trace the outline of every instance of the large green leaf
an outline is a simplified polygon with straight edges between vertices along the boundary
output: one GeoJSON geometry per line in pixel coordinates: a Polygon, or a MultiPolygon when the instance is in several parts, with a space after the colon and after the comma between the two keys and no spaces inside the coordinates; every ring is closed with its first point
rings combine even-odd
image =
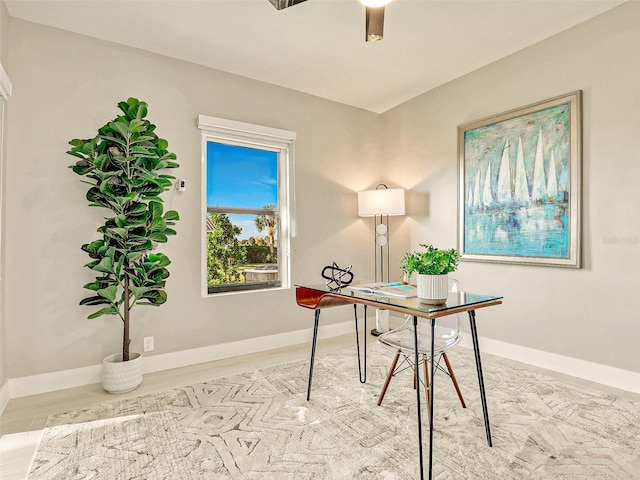
{"type": "Polygon", "coordinates": [[[159,232],[152,232],[149,237],[151,241],[161,243],[165,243],[168,241],[168,237],[164,234],[159,232]]]}
{"type": "Polygon", "coordinates": [[[79,305],[87,305],[91,306],[100,305],[109,305],[112,303],[109,301],[101,296],[93,296],[91,297],[87,297],[80,301],[79,305]]]}
{"type": "Polygon", "coordinates": [[[83,288],[97,292],[99,290],[103,288],[105,288],[106,284],[105,282],[101,282],[97,280],[96,281],[88,283],[83,286],[83,288]]]}
{"type": "Polygon", "coordinates": [[[152,253],[150,254],[149,254],[147,258],[148,258],[149,262],[156,263],[159,265],[157,266],[165,267],[171,264],[171,260],[165,255],[161,253],[152,253]]]}
{"type": "Polygon", "coordinates": [[[164,231],[167,227],[166,223],[162,217],[154,217],[150,225],[150,229],[153,231],[158,232],[164,232],[164,231]]]}
{"type": "Polygon", "coordinates": [[[96,240],[88,244],[85,244],[80,248],[84,251],[88,253],[97,253],[98,250],[103,246],[104,246],[104,241],[102,240],[96,240]]]}
{"type": "Polygon", "coordinates": [[[125,145],[126,147],[126,141],[123,139],[118,138],[114,136],[108,135],[101,135],[101,139],[107,140],[110,142],[112,142],[124,147],[125,145]]]}
{"type": "Polygon", "coordinates": [[[114,275],[118,278],[120,278],[124,262],[126,256],[125,254],[121,254],[119,259],[118,260],[114,269],[114,275]]]}
{"type": "Polygon", "coordinates": [[[173,210],[170,210],[166,212],[164,216],[165,221],[170,221],[179,220],[179,215],[177,211],[173,210]]]}
{"type": "Polygon", "coordinates": [[[106,288],[98,290],[97,293],[102,297],[110,301],[110,302],[114,302],[116,297],[118,287],[115,285],[113,285],[106,288]]]}
{"type": "Polygon", "coordinates": [[[106,314],[109,315],[116,315],[119,313],[116,309],[112,307],[107,307],[109,308],[104,308],[88,316],[87,318],[90,319],[96,318],[106,314]]]}
{"type": "Polygon", "coordinates": [[[140,299],[138,303],[144,303],[145,301],[153,305],[160,305],[166,302],[167,298],[167,293],[163,290],[155,289],[148,292],[140,299]]]}
{"type": "Polygon", "coordinates": [[[152,216],[152,218],[155,217],[161,217],[163,213],[163,206],[161,202],[154,201],[150,201],[149,204],[149,210],[152,216]]]}
{"type": "Polygon", "coordinates": [[[130,142],[132,144],[146,143],[150,146],[154,145],[153,144],[152,141],[156,138],[153,136],[146,135],[142,135],[137,137],[130,142]]]}
{"type": "Polygon", "coordinates": [[[112,122],[108,124],[111,129],[115,132],[116,132],[123,136],[121,137],[128,138],[130,134],[130,132],[127,125],[121,122],[115,121],[117,122],[112,122]]]}
{"type": "Polygon", "coordinates": [[[148,287],[142,287],[130,286],[129,288],[133,296],[137,298],[140,298],[150,290],[148,287]]]}
{"type": "Polygon", "coordinates": [[[132,154],[135,154],[139,156],[142,155],[142,156],[155,157],[156,155],[142,146],[132,146],[130,150],[132,154]]]}
{"type": "Polygon", "coordinates": [[[99,264],[93,267],[93,270],[106,273],[113,273],[113,261],[111,257],[104,257],[99,263],[99,264]]]}
{"type": "Polygon", "coordinates": [[[86,161],[86,155],[85,155],[80,152],[74,150],[70,150],[66,152],[68,153],[67,154],[74,156],[81,159],[81,160],[86,161]]]}

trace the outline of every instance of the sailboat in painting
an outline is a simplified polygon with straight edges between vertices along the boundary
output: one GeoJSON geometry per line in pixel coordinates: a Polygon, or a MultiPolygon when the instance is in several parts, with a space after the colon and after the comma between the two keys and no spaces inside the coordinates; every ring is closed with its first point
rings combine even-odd
{"type": "Polygon", "coordinates": [[[491,166],[489,163],[486,173],[484,185],[483,189],[482,202],[483,207],[486,208],[490,207],[493,201],[492,199],[491,186],[491,166]]]}
{"type": "Polygon", "coordinates": [[[502,153],[498,176],[497,193],[497,199],[498,203],[505,203],[511,201],[511,180],[510,157],[509,159],[510,151],[509,142],[508,138],[505,138],[505,144],[502,153]]]}
{"type": "Polygon", "coordinates": [[[534,163],[533,184],[531,198],[535,203],[540,203],[545,199],[546,191],[546,186],[544,174],[543,159],[543,150],[542,129],[540,126],[534,163]]]}
{"type": "Polygon", "coordinates": [[[476,177],[473,192],[473,207],[478,208],[480,205],[480,177],[481,173],[482,172],[478,171],[476,177]]]}
{"type": "Polygon", "coordinates": [[[547,187],[546,191],[549,201],[554,202],[558,200],[557,177],[556,173],[555,158],[552,150],[550,158],[547,181],[547,187]]]}
{"type": "Polygon", "coordinates": [[[525,204],[529,202],[530,197],[529,196],[528,185],[525,166],[524,163],[524,156],[522,143],[522,139],[519,137],[516,164],[515,192],[514,197],[515,201],[521,204],[525,204]]]}

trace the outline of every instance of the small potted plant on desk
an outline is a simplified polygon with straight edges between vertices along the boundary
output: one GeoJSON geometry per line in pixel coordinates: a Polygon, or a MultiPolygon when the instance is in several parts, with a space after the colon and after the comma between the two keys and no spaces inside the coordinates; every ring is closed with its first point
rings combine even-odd
{"type": "Polygon", "coordinates": [[[118,104],[122,114],[99,129],[95,138],[70,140],[71,150],[67,152],[78,159],[70,168],[90,185],[86,197],[91,207],[100,207],[108,211],[104,224],[97,229],[101,238],[81,246],[92,260],[84,266],[93,271],[96,280],[83,286],[92,293],[79,304],[99,307],[87,317],[91,319],[105,315],[115,315],[123,327],[122,353],[107,356],[103,362],[103,388],[112,393],[123,393],[135,389],[142,381],[141,353],[130,352],[130,310],[136,305],[159,306],[166,302],[165,283],[170,274],[166,267],[171,263],[166,255],[154,251],[154,244],[167,242],[168,237],[177,233],[172,227],[180,217],[175,210],[164,211],[161,195],[171,187],[174,177],[161,172],[166,169],[177,168],[176,155],[167,150],[168,143],[154,132],[156,127],[146,119],[147,104],[134,98],[118,104]]]}
{"type": "Polygon", "coordinates": [[[448,273],[454,272],[457,268],[459,260],[459,254],[456,249],[439,249],[431,245],[423,244],[419,245],[426,250],[406,253],[401,262],[401,270],[409,276],[415,271],[417,274],[417,297],[424,303],[436,305],[445,303],[448,296],[448,273]]]}

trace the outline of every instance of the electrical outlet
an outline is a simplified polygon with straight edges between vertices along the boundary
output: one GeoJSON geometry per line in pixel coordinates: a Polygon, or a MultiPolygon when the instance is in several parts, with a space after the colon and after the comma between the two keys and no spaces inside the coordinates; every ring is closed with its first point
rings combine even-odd
{"type": "Polygon", "coordinates": [[[154,349],[154,340],[153,336],[149,336],[151,337],[144,337],[143,342],[144,340],[143,348],[145,353],[146,352],[153,351],[154,349]]]}

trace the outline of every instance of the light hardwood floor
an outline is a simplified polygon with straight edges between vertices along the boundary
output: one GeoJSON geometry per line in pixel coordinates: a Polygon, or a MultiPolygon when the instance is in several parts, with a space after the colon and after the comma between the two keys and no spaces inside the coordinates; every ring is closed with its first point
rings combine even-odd
{"type": "MultiPolygon", "coordinates": [[[[47,419],[50,415],[98,404],[189,385],[195,383],[247,372],[270,366],[302,360],[309,360],[309,343],[287,347],[158,372],[145,375],[141,386],[132,392],[119,395],[112,395],[104,391],[101,384],[95,384],[24,397],[11,400],[0,417],[0,480],[24,480],[26,476],[47,419]]],[[[354,335],[343,336],[319,340],[318,352],[326,353],[331,351],[354,346],[354,335]]],[[[368,341],[376,341],[370,335],[368,341]]]]}

